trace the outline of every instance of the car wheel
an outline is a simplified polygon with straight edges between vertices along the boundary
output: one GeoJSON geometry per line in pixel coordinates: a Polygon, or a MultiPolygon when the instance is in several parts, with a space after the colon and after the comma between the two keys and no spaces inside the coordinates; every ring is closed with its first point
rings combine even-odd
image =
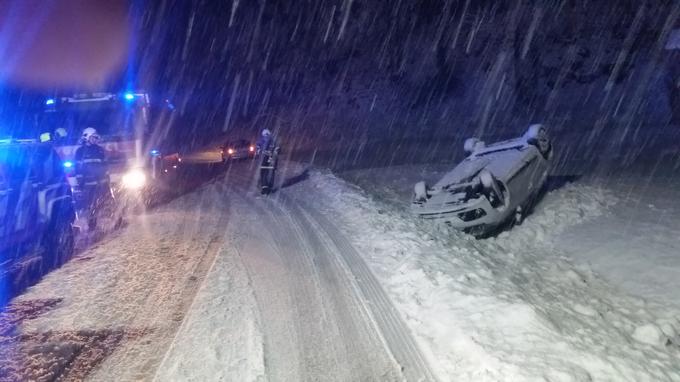
{"type": "Polygon", "coordinates": [[[543,156],[547,159],[551,153],[552,149],[551,143],[548,135],[547,130],[544,125],[540,124],[535,124],[530,126],[525,135],[528,143],[536,147],[543,156]]]}
{"type": "Polygon", "coordinates": [[[414,187],[414,201],[419,202],[423,202],[427,200],[427,186],[425,182],[423,181],[419,181],[421,182],[416,183],[414,187]]]}
{"type": "Polygon", "coordinates": [[[469,138],[465,140],[464,145],[464,151],[469,154],[471,154],[476,150],[485,146],[484,142],[476,138],[469,138]]]}
{"type": "Polygon", "coordinates": [[[47,234],[46,247],[46,251],[48,258],[45,263],[54,267],[58,267],[60,266],[70,259],[73,253],[75,244],[75,237],[73,227],[70,220],[66,214],[64,214],[55,218],[51,228],[47,234]]]}
{"type": "Polygon", "coordinates": [[[479,179],[481,183],[483,188],[486,190],[485,193],[492,207],[497,208],[505,203],[505,197],[496,179],[491,172],[485,169],[479,173],[479,179]]]}

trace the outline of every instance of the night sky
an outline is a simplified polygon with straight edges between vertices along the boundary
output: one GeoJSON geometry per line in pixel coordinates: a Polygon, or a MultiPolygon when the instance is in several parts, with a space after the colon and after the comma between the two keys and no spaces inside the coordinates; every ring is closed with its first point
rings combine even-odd
{"type": "MultiPolygon", "coordinates": [[[[664,49],[669,34],[678,24],[679,5],[671,1],[471,1],[405,0],[390,2],[360,0],[328,1],[205,1],[157,0],[129,3],[127,21],[131,31],[126,61],[106,79],[108,88],[126,86],[146,89],[158,99],[172,99],[179,115],[175,139],[205,141],[224,134],[251,134],[266,126],[298,141],[324,145],[339,142],[397,141],[407,139],[459,139],[470,134],[503,136],[524,130],[527,123],[538,120],[551,123],[557,133],[566,129],[613,129],[617,126],[667,125],[672,116],[675,71],[672,51],[664,49]]],[[[26,95],[36,91],[5,83],[3,109],[8,111],[17,98],[27,105],[26,95]]]]}

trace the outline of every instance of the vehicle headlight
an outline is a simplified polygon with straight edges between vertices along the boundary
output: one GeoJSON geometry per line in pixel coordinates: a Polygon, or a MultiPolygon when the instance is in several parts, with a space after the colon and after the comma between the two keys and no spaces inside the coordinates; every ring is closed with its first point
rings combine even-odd
{"type": "Polygon", "coordinates": [[[132,169],[122,176],[122,184],[124,188],[128,189],[132,189],[134,190],[142,188],[146,183],[146,175],[142,170],[138,169],[132,169]]]}

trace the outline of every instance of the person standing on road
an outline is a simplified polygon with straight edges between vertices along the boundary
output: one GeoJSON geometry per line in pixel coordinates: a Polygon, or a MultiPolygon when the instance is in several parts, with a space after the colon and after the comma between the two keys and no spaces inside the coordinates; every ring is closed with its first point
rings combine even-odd
{"type": "Polygon", "coordinates": [[[256,151],[257,155],[261,156],[260,171],[259,185],[262,194],[267,194],[272,192],[274,183],[276,169],[280,150],[275,138],[269,129],[264,129],[256,145],[256,151]]]}
{"type": "Polygon", "coordinates": [[[91,184],[97,184],[103,182],[108,183],[108,171],[106,161],[106,154],[104,148],[99,145],[100,138],[96,130],[91,127],[87,127],[83,132],[81,139],[81,146],[76,150],[75,155],[76,175],[82,178],[84,182],[94,182],[91,184]]]}
{"type": "Polygon", "coordinates": [[[88,224],[92,229],[96,224],[96,219],[95,214],[99,204],[103,202],[107,196],[111,196],[108,168],[105,149],[99,145],[100,138],[96,130],[91,127],[87,127],[83,132],[81,139],[81,146],[75,151],[75,171],[78,187],[81,192],[82,208],[88,210],[88,224]]]}

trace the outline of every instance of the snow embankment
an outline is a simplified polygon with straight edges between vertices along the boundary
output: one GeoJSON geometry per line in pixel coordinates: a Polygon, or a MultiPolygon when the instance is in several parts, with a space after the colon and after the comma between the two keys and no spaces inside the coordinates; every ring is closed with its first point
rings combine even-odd
{"type": "Polygon", "coordinates": [[[611,180],[607,186],[615,196],[617,203],[611,208],[610,213],[569,228],[553,240],[554,247],[580,263],[587,265],[625,292],[680,309],[680,233],[680,207],[677,202],[680,192],[680,180],[677,176],[661,177],[639,177],[629,176],[611,180]]]}
{"type": "Polygon", "coordinates": [[[547,193],[536,210],[520,227],[500,233],[495,242],[507,248],[522,250],[539,245],[552,247],[556,236],[570,228],[589,221],[604,215],[608,215],[611,208],[618,202],[618,198],[613,194],[604,188],[570,183],[558,190],[547,193]]]}
{"type": "Polygon", "coordinates": [[[506,381],[511,380],[587,381],[596,380],[647,381],[680,380],[680,311],[662,311],[640,299],[621,294],[599,279],[590,269],[575,266],[566,257],[558,255],[550,243],[550,234],[607,213],[615,198],[598,187],[567,186],[548,195],[543,206],[520,227],[493,240],[477,241],[466,235],[421,222],[408,214],[406,204],[400,209],[388,204],[374,201],[359,189],[328,174],[315,174],[310,178],[317,194],[322,194],[314,202],[343,228],[381,281],[415,335],[442,380],[506,381]]]}

